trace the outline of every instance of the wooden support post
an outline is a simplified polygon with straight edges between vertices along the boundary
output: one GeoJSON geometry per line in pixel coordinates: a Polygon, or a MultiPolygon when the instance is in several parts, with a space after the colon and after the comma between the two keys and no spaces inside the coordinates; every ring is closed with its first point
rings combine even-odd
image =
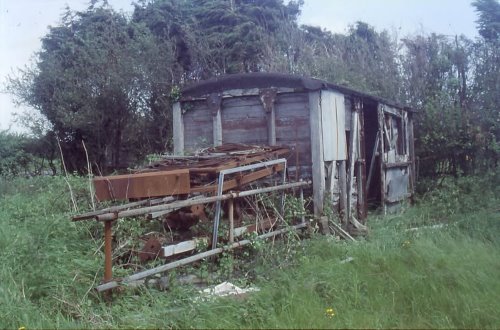
{"type": "Polygon", "coordinates": [[[174,153],[176,155],[183,155],[184,151],[184,127],[181,106],[180,102],[176,102],[173,106],[173,131],[174,153]]]}
{"type": "Polygon", "coordinates": [[[414,144],[414,135],[413,118],[413,114],[409,113],[408,114],[408,120],[407,124],[408,134],[408,140],[409,154],[411,165],[410,181],[411,185],[411,194],[413,195],[415,192],[416,182],[418,178],[417,179],[416,170],[416,162],[414,144]]]}
{"type": "Polygon", "coordinates": [[[222,125],[221,112],[220,107],[216,112],[213,117],[213,147],[222,145],[222,125]]]}
{"type": "Polygon", "coordinates": [[[341,160],[340,162],[339,160],[339,208],[340,216],[344,221],[347,226],[348,220],[346,216],[347,202],[347,179],[346,162],[345,160],[341,160]]]}
{"type": "Polygon", "coordinates": [[[274,105],[271,110],[267,115],[268,135],[268,144],[272,146],[277,144],[276,143],[276,126],[275,121],[276,123],[275,116],[275,112],[274,105]]]}
{"type": "Polygon", "coordinates": [[[385,139],[389,140],[386,134],[387,130],[385,126],[385,117],[384,112],[383,105],[379,104],[378,107],[378,119],[380,142],[379,156],[381,181],[380,182],[381,188],[380,186],[381,192],[381,204],[384,214],[386,214],[386,205],[385,201],[386,197],[386,191],[385,168],[385,139]]]}
{"type": "Polygon", "coordinates": [[[349,168],[347,182],[348,186],[346,211],[347,222],[349,222],[352,216],[352,197],[354,190],[354,177],[355,165],[357,161],[358,157],[358,138],[359,136],[358,113],[354,111],[352,114],[352,125],[350,133],[350,145],[351,147],[349,151],[349,168]]]}
{"type": "Polygon", "coordinates": [[[370,187],[374,169],[375,164],[376,156],[378,152],[378,148],[380,139],[380,132],[377,132],[376,138],[375,142],[371,159],[369,172],[367,182],[366,188],[368,193],[370,187]]]}
{"type": "Polygon", "coordinates": [[[268,140],[268,145],[276,145],[276,128],[275,109],[274,104],[277,93],[277,89],[273,88],[264,89],[259,91],[260,99],[265,111],[266,115],[267,124],[268,140]]]}
{"type": "Polygon", "coordinates": [[[322,126],[321,106],[320,105],[321,100],[320,91],[309,92],[310,125],[311,137],[312,176],[313,180],[313,191],[314,213],[315,217],[318,218],[323,214],[325,185],[325,175],[323,147],[322,126]]]}
{"type": "Polygon", "coordinates": [[[358,168],[357,172],[358,178],[357,185],[358,183],[358,189],[357,193],[358,197],[357,201],[358,209],[358,219],[364,224],[367,216],[367,192],[366,163],[365,140],[364,120],[363,111],[363,103],[359,100],[356,104],[356,111],[358,115],[358,168]]]}
{"type": "Polygon", "coordinates": [[[228,204],[229,228],[229,243],[233,243],[234,241],[234,199],[232,198],[228,200],[228,204]]]}
{"type": "Polygon", "coordinates": [[[105,221],[104,226],[104,247],[105,257],[104,278],[104,282],[107,282],[111,281],[113,277],[112,272],[112,227],[113,221],[105,221]]]}
{"type": "Polygon", "coordinates": [[[305,223],[305,215],[304,198],[303,189],[304,188],[300,187],[300,194],[301,212],[301,223],[305,223]]]}
{"type": "Polygon", "coordinates": [[[220,146],[222,143],[222,121],[221,117],[222,101],[222,95],[218,93],[212,93],[206,98],[207,105],[212,114],[213,130],[213,146],[220,146]]]}

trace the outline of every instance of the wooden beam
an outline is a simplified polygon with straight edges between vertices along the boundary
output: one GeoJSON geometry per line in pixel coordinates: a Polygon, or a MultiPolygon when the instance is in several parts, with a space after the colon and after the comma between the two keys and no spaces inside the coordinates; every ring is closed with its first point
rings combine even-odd
{"type": "Polygon", "coordinates": [[[150,206],[162,203],[173,201],[176,198],[168,196],[164,198],[148,199],[119,205],[113,206],[95,211],[85,213],[78,215],[72,217],[72,221],[79,221],[89,219],[101,214],[113,212],[117,212],[123,210],[134,207],[146,205],[150,206]]]}
{"type": "Polygon", "coordinates": [[[381,133],[377,132],[375,143],[373,150],[369,171],[366,188],[368,193],[370,188],[374,170],[375,166],[376,157],[378,152],[378,148],[380,141],[380,134],[381,133]]]}

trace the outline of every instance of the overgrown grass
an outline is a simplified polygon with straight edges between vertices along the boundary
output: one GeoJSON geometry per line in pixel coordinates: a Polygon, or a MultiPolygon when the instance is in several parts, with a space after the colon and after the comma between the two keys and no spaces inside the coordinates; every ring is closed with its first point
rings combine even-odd
{"type": "MultiPolygon", "coordinates": [[[[499,173],[483,178],[465,178],[443,181],[443,187],[427,193],[412,207],[400,214],[386,217],[371,216],[369,236],[354,243],[340,242],[331,237],[317,236],[301,241],[290,240],[286,243],[276,243],[273,251],[267,244],[260,252],[260,256],[247,267],[252,273],[252,284],[262,289],[243,300],[223,298],[208,302],[193,301],[197,291],[191,287],[175,287],[165,292],[154,289],[130,289],[116,295],[112,304],[105,303],[91,288],[102,276],[101,228],[91,223],[73,223],[69,220],[71,207],[66,183],[60,176],[0,182],[0,305],[0,328],[114,328],[118,327],[231,328],[333,328],[499,328],[500,264],[500,202],[499,173]],[[407,230],[415,227],[424,227],[417,230],[407,230]],[[335,314],[326,312],[331,307],[335,314]]],[[[84,179],[69,178],[81,208],[88,208],[88,187],[84,179]]]]}

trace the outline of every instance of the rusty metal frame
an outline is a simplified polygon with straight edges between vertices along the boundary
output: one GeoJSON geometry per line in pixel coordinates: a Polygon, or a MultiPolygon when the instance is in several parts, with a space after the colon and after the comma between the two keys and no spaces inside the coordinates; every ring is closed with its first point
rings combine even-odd
{"type": "MultiPolygon", "coordinates": [[[[266,167],[280,164],[284,164],[282,180],[284,185],[286,182],[286,172],[287,160],[284,158],[275,160],[267,161],[259,163],[236,167],[223,170],[220,171],[218,180],[217,197],[221,197],[222,195],[225,175],[237,173],[251,170],[263,167],[266,167]]],[[[217,249],[218,234],[218,230],[220,221],[221,209],[221,200],[216,200],[216,209],[215,214],[212,241],[212,249],[217,249]]],[[[281,211],[283,212],[284,202],[284,195],[282,195],[281,207],[281,211]]]]}

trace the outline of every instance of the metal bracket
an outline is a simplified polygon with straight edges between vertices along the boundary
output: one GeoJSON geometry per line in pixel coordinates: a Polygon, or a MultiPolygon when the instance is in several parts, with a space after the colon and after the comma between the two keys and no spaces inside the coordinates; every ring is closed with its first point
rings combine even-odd
{"type": "Polygon", "coordinates": [[[206,99],[207,105],[213,116],[216,116],[218,111],[220,110],[222,101],[222,94],[218,93],[211,93],[206,99]]]}
{"type": "Polygon", "coordinates": [[[266,88],[268,89],[263,89],[259,90],[259,92],[260,100],[263,106],[266,113],[267,113],[271,112],[274,107],[274,104],[277,93],[277,89],[275,88],[266,88]]]}
{"type": "MultiPolygon", "coordinates": [[[[230,174],[251,170],[263,167],[272,166],[283,163],[284,164],[282,180],[285,185],[286,177],[286,170],[287,160],[283,158],[280,159],[274,160],[248,165],[231,168],[220,171],[219,175],[218,184],[217,195],[218,197],[222,196],[225,175],[230,174]]],[[[212,244],[212,249],[217,248],[218,233],[218,229],[220,220],[221,208],[221,200],[216,201],[216,207],[214,223],[213,231],[212,244]]],[[[284,212],[284,194],[282,194],[281,207],[281,211],[284,212]]]]}

